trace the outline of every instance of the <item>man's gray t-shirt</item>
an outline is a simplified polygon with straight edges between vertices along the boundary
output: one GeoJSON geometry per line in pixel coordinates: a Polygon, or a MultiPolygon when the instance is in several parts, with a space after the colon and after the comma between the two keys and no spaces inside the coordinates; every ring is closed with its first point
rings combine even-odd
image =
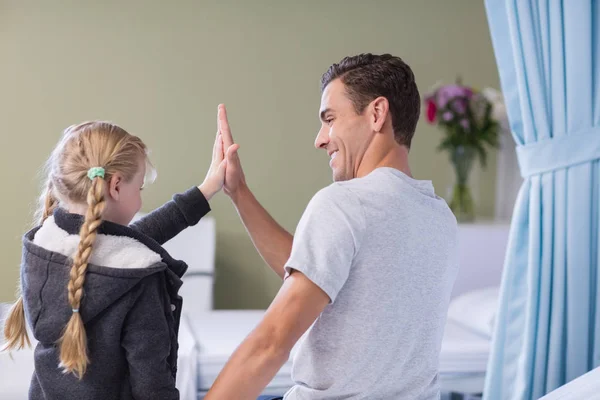
{"type": "Polygon", "coordinates": [[[307,207],[296,230],[290,259],[286,264],[286,271],[297,270],[304,274],[330,297],[331,302],[301,340],[294,356],[292,377],[296,385],[284,396],[286,400],[347,399],[439,399],[438,371],[439,355],[450,295],[457,272],[456,248],[457,232],[456,220],[445,201],[435,195],[431,182],[414,180],[396,169],[378,168],[367,176],[333,184],[318,192],[307,207]]]}

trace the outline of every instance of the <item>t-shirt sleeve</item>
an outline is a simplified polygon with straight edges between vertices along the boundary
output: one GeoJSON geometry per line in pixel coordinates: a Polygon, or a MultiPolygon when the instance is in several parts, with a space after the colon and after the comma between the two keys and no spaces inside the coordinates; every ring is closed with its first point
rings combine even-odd
{"type": "Polygon", "coordinates": [[[332,304],[346,281],[350,272],[354,258],[358,250],[364,229],[363,211],[356,195],[339,184],[333,184],[319,191],[312,199],[306,209],[296,229],[291,254],[285,268],[287,278],[293,269],[302,273],[327,294],[332,304]]]}

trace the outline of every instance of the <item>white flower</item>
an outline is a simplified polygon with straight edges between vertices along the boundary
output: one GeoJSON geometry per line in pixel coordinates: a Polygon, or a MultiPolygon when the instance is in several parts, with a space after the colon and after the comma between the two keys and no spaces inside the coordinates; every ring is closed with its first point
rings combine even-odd
{"type": "Polygon", "coordinates": [[[500,124],[502,130],[506,131],[509,129],[509,125],[507,113],[502,93],[495,89],[488,87],[482,90],[483,95],[492,105],[492,118],[500,124]]]}

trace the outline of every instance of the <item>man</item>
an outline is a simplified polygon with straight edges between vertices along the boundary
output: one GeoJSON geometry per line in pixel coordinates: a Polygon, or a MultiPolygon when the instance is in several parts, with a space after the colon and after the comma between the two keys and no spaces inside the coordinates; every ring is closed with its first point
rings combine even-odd
{"type": "MultiPolygon", "coordinates": [[[[399,58],[388,55],[363,54],[346,58],[330,67],[322,77],[321,126],[314,146],[329,153],[334,183],[318,192],[308,205],[293,236],[279,226],[257,201],[248,187],[236,151],[227,152],[225,187],[261,256],[283,280],[283,285],[261,322],[234,353],[215,382],[206,399],[255,399],[287,360],[294,345],[308,330],[295,355],[292,376],[296,384],[285,396],[285,400],[312,399],[435,399],[439,397],[438,360],[449,298],[457,270],[455,255],[456,237],[456,220],[444,201],[435,195],[431,182],[412,179],[407,157],[420,113],[420,98],[412,70],[399,58]]],[[[233,144],[224,108],[220,106],[220,128],[224,149],[233,144]]]]}

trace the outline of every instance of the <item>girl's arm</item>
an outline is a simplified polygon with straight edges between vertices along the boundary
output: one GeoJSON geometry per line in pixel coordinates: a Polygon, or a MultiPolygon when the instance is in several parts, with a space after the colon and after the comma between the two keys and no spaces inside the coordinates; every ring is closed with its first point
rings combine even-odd
{"type": "MultiPolygon", "coordinates": [[[[210,211],[210,207],[207,199],[201,190],[205,188],[201,187],[194,187],[181,194],[176,194],[171,200],[134,223],[130,225],[131,228],[139,231],[152,238],[161,245],[174,237],[183,230],[198,223],[200,219],[210,211]]],[[[208,192],[207,197],[212,195],[208,192]]]]}

